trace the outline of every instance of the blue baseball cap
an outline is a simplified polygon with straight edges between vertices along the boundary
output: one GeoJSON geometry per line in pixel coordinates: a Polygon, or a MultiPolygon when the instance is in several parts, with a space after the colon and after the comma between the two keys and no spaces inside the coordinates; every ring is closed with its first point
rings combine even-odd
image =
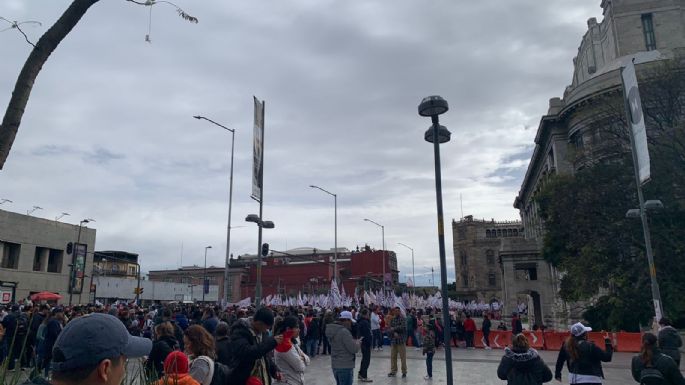
{"type": "Polygon", "coordinates": [[[117,318],[108,314],[94,313],[77,318],[67,324],[58,337],[53,348],[52,367],[53,371],[60,372],[83,368],[97,364],[105,359],[117,358],[122,355],[128,358],[138,358],[148,355],[153,347],[150,339],[131,336],[121,321],[117,318]]]}

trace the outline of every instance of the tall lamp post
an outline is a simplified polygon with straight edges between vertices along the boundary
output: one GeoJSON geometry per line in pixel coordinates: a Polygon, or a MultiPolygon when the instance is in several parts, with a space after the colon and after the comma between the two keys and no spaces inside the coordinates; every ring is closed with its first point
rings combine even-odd
{"type": "MultiPolygon", "coordinates": [[[[440,153],[439,145],[450,140],[451,133],[443,126],[439,125],[439,115],[448,111],[448,104],[446,100],[439,96],[430,96],[423,99],[418,107],[418,112],[420,116],[431,117],[432,124],[424,135],[424,139],[428,142],[433,144],[434,152],[435,172],[438,236],[440,259],[443,325],[450,325],[449,306],[449,300],[447,288],[447,272],[445,250],[443,208],[441,178],[440,153]]],[[[453,385],[452,360],[451,349],[445,349],[446,374],[447,384],[453,385]]],[[[449,328],[444,327],[443,334],[445,346],[449,346],[450,334],[449,328]]]]}
{"type": "Polygon", "coordinates": [[[257,307],[261,307],[262,287],[262,243],[261,245],[262,237],[262,229],[273,229],[275,226],[272,221],[263,221],[258,215],[254,214],[250,214],[244,219],[248,222],[252,222],[257,224],[259,232],[258,233],[258,243],[257,256],[257,279],[255,291],[255,303],[257,307]]]}
{"type": "MultiPolygon", "coordinates": [[[[95,222],[95,220],[91,218],[87,218],[80,221],[78,231],[77,240],[76,244],[73,249],[72,263],[70,264],[69,287],[69,305],[72,306],[73,292],[73,286],[75,278],[74,270],[76,261],[76,255],[80,242],[81,233],[83,225],[91,222],[95,222]]],[[[86,256],[87,254],[87,247],[86,249],[86,256]]],[[[85,267],[85,260],[84,262],[84,269],[85,267]]]]}
{"type": "Polygon", "coordinates": [[[227,234],[225,262],[225,268],[223,282],[224,293],[223,298],[228,304],[228,293],[231,291],[228,289],[229,281],[230,250],[231,224],[232,201],[233,183],[234,148],[235,140],[235,130],[227,127],[203,116],[196,115],[194,118],[200,120],[205,120],[232,133],[231,154],[230,174],[229,181],[229,200],[228,215],[227,234]]]}
{"type": "Polygon", "coordinates": [[[337,264],[338,258],[337,233],[337,194],[328,191],[318,186],[314,185],[309,185],[310,188],[318,189],[334,197],[334,257],[334,272],[333,277],[338,284],[338,268],[337,264]]]}
{"type": "Polygon", "coordinates": [[[413,291],[414,295],[416,293],[415,289],[416,287],[415,274],[414,255],[414,249],[411,247],[403,243],[399,242],[397,243],[402,246],[403,246],[408,249],[411,250],[412,260],[412,283],[413,291]]]}
{"type": "Polygon", "coordinates": [[[205,302],[205,294],[207,290],[208,292],[207,271],[207,251],[213,247],[211,246],[206,246],[204,249],[204,262],[203,281],[202,302],[205,302]]]}
{"type": "Polygon", "coordinates": [[[384,229],[384,225],[382,225],[372,220],[366,218],[363,220],[372,223],[381,228],[382,232],[382,249],[383,247],[382,254],[382,275],[383,273],[382,279],[383,293],[384,291],[384,294],[387,289],[385,283],[386,283],[385,279],[386,269],[386,255],[385,246],[384,229]]]}

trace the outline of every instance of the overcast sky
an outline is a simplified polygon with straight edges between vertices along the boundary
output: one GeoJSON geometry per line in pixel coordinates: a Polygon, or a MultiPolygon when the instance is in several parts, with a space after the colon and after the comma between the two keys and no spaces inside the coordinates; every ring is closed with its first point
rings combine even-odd
{"type": "MultiPolygon", "coordinates": [[[[176,15],[174,8],[160,3],[151,9],[120,0],[106,0],[95,4],[49,59],[35,85],[10,157],[0,175],[0,197],[13,200],[0,208],[24,213],[34,205],[44,207],[34,215],[53,219],[63,211],[72,214],[63,220],[77,224],[82,218],[95,218],[98,250],[114,249],[140,253],[143,271],[181,266],[203,263],[204,246],[211,245],[207,264],[222,265],[225,253],[231,134],[191,116],[202,114],[236,130],[232,254],[254,253],[257,249],[256,226],[244,222],[245,215],[258,212],[258,204],[249,198],[251,186],[253,95],[266,101],[264,217],[274,221],[277,228],[265,231],[263,240],[277,250],[308,246],[323,249],[333,248],[333,198],[307,186],[315,184],[338,194],[338,245],[352,249],[365,244],[381,249],[381,230],[362,219],[369,218],[386,226],[386,247],[398,253],[402,282],[411,270],[411,253],[396,242],[415,247],[417,282],[428,283],[431,265],[439,269],[432,146],[422,138],[431,120],[417,115],[417,105],[424,96],[439,94],[449,102],[450,110],[440,120],[452,133],[452,141],[441,146],[449,281],[454,280],[451,220],[461,218],[460,195],[464,215],[501,220],[520,219],[513,205],[532,151],[535,131],[551,97],[560,96],[572,77],[572,62],[590,17],[601,19],[600,0],[499,0],[465,1],[353,0],[174,1],[200,22],[192,25],[176,15]],[[151,43],[144,42],[151,21],[151,43]]],[[[68,0],[2,0],[0,16],[12,20],[39,20],[43,26],[25,26],[27,36],[35,42],[69,5],[68,0]]],[[[0,33],[0,105],[4,112],[17,76],[31,48],[15,30],[0,33]]]]}

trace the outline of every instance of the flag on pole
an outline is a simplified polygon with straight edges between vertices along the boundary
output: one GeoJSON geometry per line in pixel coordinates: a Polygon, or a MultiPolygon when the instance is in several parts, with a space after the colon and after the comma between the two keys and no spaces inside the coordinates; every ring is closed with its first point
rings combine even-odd
{"type": "Polygon", "coordinates": [[[332,306],[337,307],[341,306],[341,297],[340,292],[337,286],[337,282],[334,278],[331,282],[330,299],[331,297],[332,306]]]}

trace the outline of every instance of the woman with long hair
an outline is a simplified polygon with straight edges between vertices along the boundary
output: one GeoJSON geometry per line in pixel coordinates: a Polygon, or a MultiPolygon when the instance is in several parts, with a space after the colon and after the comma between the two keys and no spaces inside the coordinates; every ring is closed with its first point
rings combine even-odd
{"type": "Polygon", "coordinates": [[[502,380],[506,380],[508,384],[542,384],[552,380],[552,373],[548,366],[545,364],[535,349],[530,348],[529,342],[526,336],[521,333],[513,337],[511,348],[507,347],[497,370],[498,377],[502,380]]]}
{"type": "Polygon", "coordinates": [[[592,342],[588,341],[588,333],[593,329],[585,326],[579,322],[570,327],[571,334],[560,349],[555,370],[555,378],[560,382],[562,377],[561,373],[565,362],[569,372],[570,384],[601,385],[604,377],[601,362],[611,362],[613,351],[613,347],[609,337],[605,334],[605,350],[600,349],[592,342]]]}
{"type": "Polygon", "coordinates": [[[191,360],[189,372],[190,376],[196,380],[202,385],[210,385],[214,372],[214,360],[216,356],[215,349],[215,343],[211,334],[202,326],[196,324],[188,327],[184,333],[184,343],[185,351],[191,360]]]}
{"type": "Polygon", "coordinates": [[[680,349],[683,346],[682,339],[677,329],[674,328],[670,320],[666,318],[662,318],[659,322],[658,345],[663,353],[670,356],[675,362],[678,368],[681,360],[680,349]]]}
{"type": "Polygon", "coordinates": [[[170,353],[176,350],[179,350],[180,346],[174,335],[174,329],[171,323],[167,321],[161,323],[154,328],[156,338],[153,344],[152,349],[145,364],[145,367],[149,374],[155,378],[161,378],[164,373],[164,361],[170,353]]]}
{"type": "Polygon", "coordinates": [[[296,342],[295,337],[299,335],[299,322],[297,318],[293,316],[287,316],[278,324],[275,330],[275,335],[283,335],[283,339],[281,343],[276,346],[274,353],[274,360],[282,375],[279,381],[274,382],[277,384],[283,384],[304,385],[304,375],[305,369],[310,361],[309,357],[303,352],[296,342]]]}
{"type": "Polygon", "coordinates": [[[669,385],[681,385],[685,384],[685,380],[672,357],[661,352],[657,345],[657,337],[651,333],[647,333],[642,336],[642,345],[640,353],[632,359],[631,372],[634,380],[642,384],[646,384],[655,383],[669,385]]]}

